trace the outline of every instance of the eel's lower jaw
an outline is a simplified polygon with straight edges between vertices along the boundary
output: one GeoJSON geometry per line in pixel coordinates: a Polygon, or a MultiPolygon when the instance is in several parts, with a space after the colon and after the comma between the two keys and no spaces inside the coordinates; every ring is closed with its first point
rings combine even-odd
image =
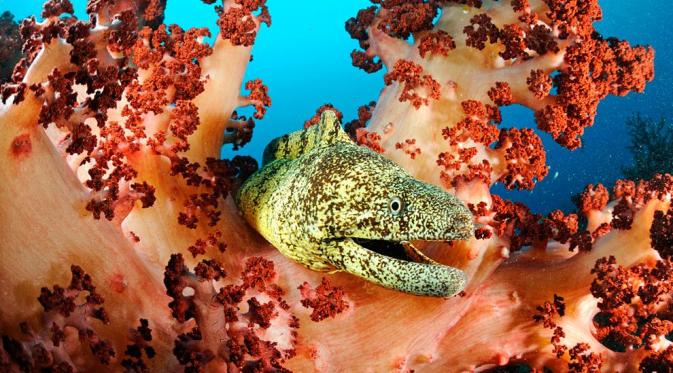
{"type": "Polygon", "coordinates": [[[421,253],[408,242],[381,241],[344,238],[345,239],[331,240],[323,243],[322,248],[326,259],[337,268],[387,288],[420,296],[451,297],[462,291],[466,283],[466,276],[461,270],[435,262],[421,253]]]}

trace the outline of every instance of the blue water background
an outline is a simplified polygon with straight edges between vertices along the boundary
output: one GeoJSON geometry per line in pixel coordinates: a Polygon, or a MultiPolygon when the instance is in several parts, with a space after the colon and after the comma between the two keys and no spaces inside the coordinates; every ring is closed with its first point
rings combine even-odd
{"type": "MultiPolygon", "coordinates": [[[[264,120],[258,122],[252,142],[236,153],[259,157],[266,143],[274,137],[302,127],[303,121],[312,116],[316,108],[325,103],[331,103],[342,111],[347,121],[356,117],[358,106],[377,99],[383,84],[383,72],[367,74],[351,66],[349,52],[358,45],[344,32],[344,22],[361,8],[370,5],[366,0],[331,0],[309,1],[267,0],[273,21],[271,28],[262,27],[253,50],[254,60],[247,70],[246,79],[262,78],[269,88],[273,103],[264,120]]],[[[625,119],[637,112],[656,119],[663,117],[673,121],[673,38],[670,25],[673,18],[673,9],[668,2],[657,0],[624,1],[601,1],[604,17],[596,26],[601,34],[627,40],[634,44],[650,44],[656,49],[655,80],[649,84],[644,94],[630,94],[625,97],[609,97],[601,103],[594,127],[587,129],[583,138],[584,148],[571,152],[558,146],[548,134],[540,133],[546,147],[550,174],[533,191],[509,192],[496,185],[495,192],[525,203],[536,211],[544,213],[557,208],[571,211],[574,207],[570,200],[571,195],[581,191],[586,184],[600,182],[610,184],[622,176],[620,168],[631,163],[625,119]]],[[[166,23],[177,23],[184,27],[208,27],[216,34],[216,16],[210,7],[196,0],[169,0],[166,23]]],[[[31,15],[39,15],[42,2],[37,0],[0,0],[0,10],[10,10],[19,19],[31,15]]],[[[504,108],[503,127],[535,127],[532,111],[521,107],[504,108]]],[[[75,0],[77,17],[84,18],[84,0],[75,0]]],[[[227,157],[233,154],[232,148],[224,146],[223,155],[227,157]]]]}

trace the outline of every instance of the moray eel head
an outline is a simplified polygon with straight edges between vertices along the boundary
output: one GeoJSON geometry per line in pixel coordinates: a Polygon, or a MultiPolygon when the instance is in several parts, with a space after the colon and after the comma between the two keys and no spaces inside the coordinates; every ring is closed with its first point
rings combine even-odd
{"type": "Polygon", "coordinates": [[[370,150],[353,144],[340,146],[313,159],[312,182],[309,187],[316,202],[309,207],[309,216],[313,216],[314,231],[326,258],[338,268],[390,288],[419,295],[450,296],[462,290],[465,284],[464,274],[460,270],[437,263],[420,252],[409,241],[419,240],[440,241],[464,240],[472,237],[474,228],[472,214],[459,199],[437,187],[415,179],[393,162],[370,150]]]}
{"type": "Polygon", "coordinates": [[[329,156],[337,158],[328,162],[333,165],[326,171],[338,175],[346,176],[333,178],[331,187],[324,185],[319,187],[324,193],[328,187],[332,191],[325,195],[326,203],[320,205],[323,211],[317,215],[325,218],[320,223],[324,230],[332,237],[343,237],[374,240],[397,241],[428,240],[463,240],[472,236],[473,229],[472,214],[458,198],[433,185],[416,180],[394,163],[364,148],[355,147],[333,152],[329,156]]]}
{"type": "Polygon", "coordinates": [[[341,128],[333,111],[324,111],[318,124],[305,130],[286,135],[271,142],[265,151],[263,167],[244,183],[237,196],[237,202],[247,221],[252,225],[283,254],[313,270],[330,271],[345,271],[387,288],[418,295],[433,296],[453,296],[464,288],[466,279],[462,271],[433,261],[414,247],[409,241],[420,240],[433,240],[437,241],[462,240],[472,237],[474,228],[472,215],[459,199],[439,188],[415,179],[399,166],[381,155],[352,142],[341,128]]]}

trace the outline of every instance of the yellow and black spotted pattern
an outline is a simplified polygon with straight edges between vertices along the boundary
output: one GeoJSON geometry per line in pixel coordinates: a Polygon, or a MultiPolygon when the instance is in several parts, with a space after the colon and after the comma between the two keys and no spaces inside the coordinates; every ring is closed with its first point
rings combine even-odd
{"type": "Polygon", "coordinates": [[[236,201],[245,218],[257,231],[286,256],[313,270],[322,271],[345,271],[385,287],[413,294],[435,296],[451,296],[461,291],[466,283],[463,271],[431,261],[407,242],[413,240],[462,240],[472,236],[473,220],[469,210],[454,196],[432,185],[416,180],[396,164],[377,153],[353,143],[342,129],[333,111],[325,110],[318,125],[274,139],[266,148],[262,168],[244,183],[236,196],[236,201]]]}

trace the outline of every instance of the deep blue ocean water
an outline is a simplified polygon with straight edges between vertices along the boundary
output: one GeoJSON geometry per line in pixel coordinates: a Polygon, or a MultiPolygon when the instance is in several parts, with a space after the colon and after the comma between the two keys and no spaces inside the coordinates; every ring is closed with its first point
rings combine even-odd
{"type": "MultiPolygon", "coordinates": [[[[258,122],[252,142],[237,152],[260,159],[263,148],[270,139],[301,127],[305,119],[311,117],[318,106],[329,102],[341,110],[347,120],[354,118],[360,105],[377,99],[383,84],[383,72],[367,74],[351,66],[349,52],[357,46],[344,30],[344,22],[370,3],[365,0],[267,0],[273,22],[271,28],[262,27],[253,50],[254,61],[248,66],[247,79],[260,78],[268,85],[273,102],[264,120],[258,122]]],[[[605,0],[600,2],[605,19],[595,25],[602,34],[628,40],[633,44],[648,44],[656,49],[655,80],[649,84],[644,94],[630,94],[625,97],[609,97],[601,103],[594,127],[587,129],[583,139],[584,147],[573,152],[560,147],[545,133],[540,134],[546,146],[550,174],[531,192],[507,192],[496,186],[495,191],[515,200],[521,201],[540,213],[557,208],[572,210],[571,195],[580,192],[587,183],[603,182],[609,184],[622,176],[620,168],[632,162],[628,149],[629,139],[624,120],[637,112],[655,119],[663,117],[673,122],[673,36],[671,30],[673,7],[663,0],[605,0]]],[[[197,0],[169,0],[166,23],[177,23],[184,27],[210,27],[214,35],[216,16],[210,7],[197,0]]],[[[0,11],[9,10],[19,19],[40,13],[42,0],[0,0],[0,11]]],[[[503,126],[535,128],[532,111],[518,106],[504,109],[503,126]]],[[[84,0],[75,0],[76,16],[84,17],[84,0]]],[[[233,151],[225,147],[223,154],[228,157],[233,151]]]]}

